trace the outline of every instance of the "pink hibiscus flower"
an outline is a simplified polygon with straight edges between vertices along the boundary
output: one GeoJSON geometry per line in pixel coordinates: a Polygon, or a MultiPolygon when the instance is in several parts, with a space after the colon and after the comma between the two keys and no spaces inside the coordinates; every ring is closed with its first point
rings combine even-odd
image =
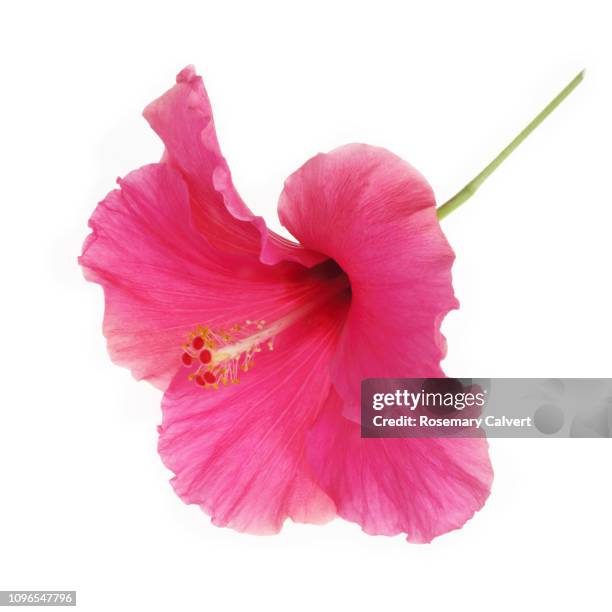
{"type": "Polygon", "coordinates": [[[268,231],[262,218],[252,214],[233,186],[228,166],[219,149],[207,93],[191,67],[178,74],[176,86],[146,108],[145,117],[166,145],[162,161],[131,172],[96,208],[80,262],[88,279],[103,285],[106,304],[104,330],[112,359],[165,391],[158,452],[174,475],[173,488],[185,502],[200,505],[216,524],[254,533],[277,533],[287,517],[299,522],[322,523],[337,515],[360,524],[368,534],[406,534],[410,541],[423,542],[462,525],[482,506],[490,491],[492,473],[485,439],[361,439],[359,426],[360,382],[365,377],[440,377],[445,345],[439,326],[446,313],[457,306],[451,283],[453,253],[438,224],[433,192],[423,177],[407,163],[384,149],[355,143],[314,157],[288,178],[280,198],[279,217],[299,245],[268,231]]]}

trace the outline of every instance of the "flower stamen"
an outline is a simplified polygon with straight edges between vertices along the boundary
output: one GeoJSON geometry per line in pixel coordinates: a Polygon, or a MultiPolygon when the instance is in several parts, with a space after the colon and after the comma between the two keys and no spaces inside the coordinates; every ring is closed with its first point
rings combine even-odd
{"type": "Polygon", "coordinates": [[[190,334],[188,343],[184,344],[181,359],[184,366],[189,367],[195,364],[197,368],[187,377],[201,387],[218,389],[219,384],[236,384],[240,382],[239,373],[248,371],[254,364],[254,355],[262,350],[261,345],[265,342],[270,351],[273,347],[273,335],[289,324],[287,316],[275,324],[266,327],[264,320],[250,321],[233,325],[229,328],[214,329],[210,327],[199,326],[190,334]]]}

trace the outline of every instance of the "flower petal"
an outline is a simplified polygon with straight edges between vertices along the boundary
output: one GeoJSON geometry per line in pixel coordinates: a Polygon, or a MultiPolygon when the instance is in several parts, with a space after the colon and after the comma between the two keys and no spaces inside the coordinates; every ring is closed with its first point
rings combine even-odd
{"type": "Polygon", "coordinates": [[[315,419],[330,388],[329,364],[332,348],[346,304],[338,300],[283,332],[277,339],[274,351],[262,350],[253,369],[243,375],[240,384],[222,387],[217,391],[205,390],[186,380],[185,373],[177,375],[167,391],[162,405],[164,417],[160,430],[159,451],[166,466],[176,474],[171,481],[178,495],[187,503],[199,504],[215,524],[253,533],[277,533],[287,517],[299,522],[322,523],[335,516],[335,505],[315,483],[303,460],[307,432],[315,419]]]}
{"type": "Polygon", "coordinates": [[[265,264],[274,264],[285,260],[298,262],[309,267],[321,262],[325,259],[321,254],[306,250],[302,246],[281,237],[268,229],[262,217],[254,215],[243,202],[233,185],[228,166],[221,153],[215,130],[210,102],[201,78],[197,76],[193,67],[189,66],[178,74],[176,85],[148,106],[143,115],[167,146],[163,161],[175,166],[182,174],[188,184],[196,226],[207,235],[210,241],[230,251],[238,253],[257,254],[265,264]]]}
{"type": "Polygon", "coordinates": [[[226,252],[219,252],[192,224],[187,187],[179,173],[166,164],[153,164],[133,172],[119,182],[120,190],[112,191],[97,207],[89,222],[92,232],[86,241],[80,261],[88,280],[101,284],[105,292],[105,310],[104,331],[111,356],[116,363],[130,368],[136,378],[148,380],[164,389],[179,367],[180,352],[188,334],[200,324],[240,323],[249,318],[275,318],[283,315],[305,296],[318,290],[320,284],[305,267],[289,263],[272,266],[262,264],[256,255],[234,258],[226,252]]]}
{"type": "Polygon", "coordinates": [[[342,400],[333,390],[309,435],[307,458],[320,486],[335,502],[339,516],[359,524],[366,533],[377,535],[394,535],[405,532],[410,542],[427,542],[439,535],[460,527],[482,507],[490,492],[493,474],[487,451],[489,443],[483,438],[427,439],[361,439],[359,424],[342,416],[342,400]]]}
{"type": "Polygon", "coordinates": [[[369,377],[431,377],[444,376],[439,364],[445,353],[445,344],[439,328],[445,313],[459,305],[453,294],[450,271],[455,256],[440,228],[436,215],[434,194],[424,178],[407,163],[385,149],[356,144],[339,148],[328,154],[318,154],[287,179],[279,204],[279,215],[282,223],[306,247],[323,253],[334,259],[349,276],[352,290],[352,305],[333,364],[334,385],[344,400],[346,415],[358,422],[360,381],[369,377]]]}

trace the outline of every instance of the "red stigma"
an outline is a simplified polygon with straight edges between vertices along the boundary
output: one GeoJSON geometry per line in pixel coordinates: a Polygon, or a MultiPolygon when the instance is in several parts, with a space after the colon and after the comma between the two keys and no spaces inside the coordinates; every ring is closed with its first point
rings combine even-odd
{"type": "Polygon", "coordinates": [[[183,365],[188,366],[190,366],[191,365],[193,360],[191,356],[187,353],[183,353],[181,358],[182,360],[183,365]]]}
{"type": "Polygon", "coordinates": [[[200,350],[204,345],[204,341],[202,337],[198,336],[197,336],[192,340],[192,345],[195,350],[200,350]]]}
{"type": "MultiPolygon", "coordinates": [[[[204,373],[204,379],[207,383],[212,384],[216,383],[216,378],[214,374],[212,372],[208,371],[204,373]]],[[[197,382],[197,378],[196,376],[196,380],[197,382]]]]}
{"type": "Polygon", "coordinates": [[[198,385],[203,386],[205,385],[205,381],[203,377],[201,375],[197,375],[196,377],[195,375],[195,381],[198,385]]]}
{"type": "Polygon", "coordinates": [[[210,362],[212,358],[211,352],[207,349],[205,349],[201,351],[200,356],[200,361],[204,364],[206,364],[210,362]]]}

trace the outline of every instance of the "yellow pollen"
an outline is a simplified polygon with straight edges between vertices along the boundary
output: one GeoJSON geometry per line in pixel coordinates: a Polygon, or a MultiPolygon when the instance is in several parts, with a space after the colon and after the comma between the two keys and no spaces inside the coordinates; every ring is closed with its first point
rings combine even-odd
{"type": "Polygon", "coordinates": [[[265,320],[248,320],[241,324],[235,324],[227,328],[215,330],[208,326],[198,326],[189,336],[189,342],[180,346],[183,350],[182,361],[185,366],[196,368],[188,374],[188,379],[206,389],[218,389],[220,385],[236,384],[240,382],[239,371],[247,372],[254,364],[254,355],[262,351],[261,345],[265,343],[270,351],[273,347],[273,336],[293,322],[300,313],[297,311],[266,327],[265,320]]]}

